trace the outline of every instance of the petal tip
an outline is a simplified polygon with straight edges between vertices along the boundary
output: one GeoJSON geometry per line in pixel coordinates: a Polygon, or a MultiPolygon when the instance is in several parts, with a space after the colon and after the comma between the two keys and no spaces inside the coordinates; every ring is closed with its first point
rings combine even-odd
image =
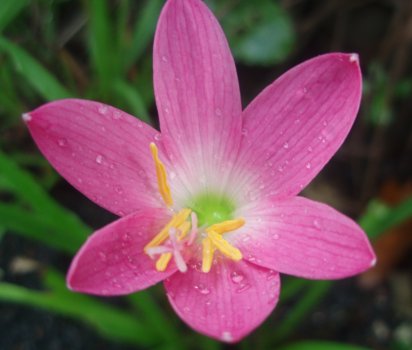
{"type": "Polygon", "coordinates": [[[359,55],[356,53],[351,53],[349,56],[349,62],[354,63],[358,63],[359,65],[359,55]]]}
{"type": "Polygon", "coordinates": [[[22,116],[22,120],[26,123],[30,122],[32,119],[32,115],[29,113],[23,113],[22,116]]]}

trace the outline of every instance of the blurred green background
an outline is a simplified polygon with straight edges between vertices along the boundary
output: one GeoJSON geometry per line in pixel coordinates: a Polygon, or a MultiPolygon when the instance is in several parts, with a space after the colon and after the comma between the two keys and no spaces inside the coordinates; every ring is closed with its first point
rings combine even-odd
{"type": "Polygon", "coordinates": [[[281,301],[275,311],[261,327],[238,345],[224,345],[194,333],[180,321],[168,305],[161,286],[123,298],[97,298],[71,293],[65,287],[64,276],[72,255],[93,230],[113,220],[113,216],[84,198],[57,175],[37,150],[21,120],[21,114],[49,101],[70,96],[102,101],[122,109],[153,125],[157,125],[152,84],[152,61],[151,50],[154,31],[163,0],[93,0],[87,1],[51,0],[0,0],[0,349],[280,349],[285,350],[332,349],[412,349],[412,181],[412,59],[412,2],[408,0],[260,0],[206,0],[225,30],[237,64],[244,106],[280,74],[301,61],[325,52],[338,51],[359,53],[364,77],[364,91],[361,112],[347,141],[330,163],[305,191],[304,195],[326,202],[359,221],[374,242],[379,262],[376,268],[361,277],[335,282],[315,282],[283,276],[281,301]]]}

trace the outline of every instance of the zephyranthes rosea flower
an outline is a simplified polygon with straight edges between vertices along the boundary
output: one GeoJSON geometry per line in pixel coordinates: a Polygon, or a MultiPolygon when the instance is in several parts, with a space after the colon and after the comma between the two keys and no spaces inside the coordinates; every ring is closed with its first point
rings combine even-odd
{"type": "Polygon", "coordinates": [[[69,287],[74,290],[99,295],[119,295],[139,291],[163,280],[171,304],[179,316],[194,329],[209,336],[229,342],[241,339],[261,323],[275,307],[279,293],[279,272],[312,279],[335,279],[358,274],[373,265],[375,256],[365,235],[356,223],[326,205],[297,196],[334,154],[350,130],[358,110],[361,94],[361,76],[357,54],[336,53],[319,56],[292,69],[269,86],[242,112],[235,65],[223,32],[212,14],[200,0],[168,0],[159,19],[154,45],[154,83],[161,133],[120,110],[98,102],[71,99],[51,102],[23,116],[38,146],[53,166],[75,187],[93,201],[122,218],[92,234],[74,259],[67,277],[69,287]]]}

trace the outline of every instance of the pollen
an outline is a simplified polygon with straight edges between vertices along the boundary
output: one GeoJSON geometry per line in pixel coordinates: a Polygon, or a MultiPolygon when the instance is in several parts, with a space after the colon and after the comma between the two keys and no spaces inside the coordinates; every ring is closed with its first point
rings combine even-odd
{"type": "Polygon", "coordinates": [[[164,272],[173,258],[177,268],[181,272],[187,272],[187,267],[182,250],[189,249],[193,244],[202,246],[201,252],[192,248],[192,252],[201,254],[202,262],[202,271],[207,274],[212,268],[215,253],[218,252],[226,258],[236,261],[242,260],[242,254],[239,249],[232,245],[224,236],[228,232],[234,231],[245,225],[245,220],[241,218],[231,219],[234,207],[227,199],[212,195],[200,196],[188,207],[176,212],[173,207],[173,201],[170,188],[168,184],[166,168],[159,158],[158,147],[152,142],[150,148],[155,165],[157,179],[159,191],[166,205],[174,214],[167,224],[154,237],[144,248],[144,252],[152,258],[157,255],[155,266],[157,271],[164,272]]]}
{"type": "Polygon", "coordinates": [[[169,185],[167,181],[167,176],[166,169],[164,165],[159,158],[158,153],[158,148],[154,143],[150,143],[150,148],[155,164],[156,173],[159,191],[167,207],[171,207],[173,205],[173,201],[169,185]]]}

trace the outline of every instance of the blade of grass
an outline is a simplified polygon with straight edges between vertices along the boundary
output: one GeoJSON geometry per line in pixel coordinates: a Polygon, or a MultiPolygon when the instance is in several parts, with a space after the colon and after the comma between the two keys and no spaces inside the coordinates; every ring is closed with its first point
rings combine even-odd
{"type": "Polygon", "coordinates": [[[146,1],[136,22],[134,28],[133,32],[133,36],[131,46],[127,48],[125,59],[125,72],[134,64],[140,59],[148,45],[152,39],[154,34],[155,29],[157,20],[158,19],[163,2],[162,0],[146,0],[146,1]]]}
{"type": "Polygon", "coordinates": [[[136,88],[132,86],[128,83],[124,81],[119,80],[114,84],[113,88],[117,95],[127,103],[131,110],[133,114],[143,121],[147,122],[148,124],[152,123],[146,106],[140,94],[136,88]]]}
{"type": "Polygon", "coordinates": [[[10,302],[14,302],[25,305],[37,307],[69,317],[80,320],[94,327],[104,336],[111,339],[143,346],[151,345],[156,343],[156,338],[150,329],[125,312],[119,310],[92,299],[91,297],[73,293],[62,293],[33,291],[19,286],[8,283],[0,283],[0,300],[10,302]]]}
{"type": "Polygon", "coordinates": [[[57,224],[58,222],[61,231],[71,235],[78,235],[82,237],[87,237],[87,235],[91,230],[75,215],[59,205],[55,200],[51,198],[48,194],[36,181],[30,174],[19,167],[17,165],[13,160],[0,151],[0,167],[1,171],[0,176],[13,190],[13,193],[19,197],[25,202],[31,206],[33,210],[45,216],[51,217],[57,224]]]}
{"type": "Polygon", "coordinates": [[[176,348],[184,350],[186,347],[182,341],[177,329],[170,321],[156,302],[152,297],[149,292],[145,291],[129,295],[128,299],[132,306],[137,310],[139,314],[143,314],[147,323],[158,335],[158,336],[163,338],[166,343],[175,344],[176,348]]]}
{"type": "Polygon", "coordinates": [[[60,222],[56,221],[46,213],[41,214],[37,213],[33,213],[23,209],[19,206],[11,204],[4,204],[0,203],[0,225],[10,230],[32,239],[34,239],[54,248],[64,251],[71,254],[75,253],[80,247],[85,240],[86,236],[81,232],[64,230],[60,222]]]}
{"type": "Polygon", "coordinates": [[[93,0],[86,2],[89,15],[88,29],[89,33],[89,48],[90,62],[98,80],[98,90],[102,98],[105,99],[109,97],[110,86],[116,75],[116,67],[118,67],[119,49],[113,35],[114,31],[114,27],[109,14],[109,2],[98,0],[93,0]]]}
{"type": "Polygon", "coordinates": [[[24,50],[3,37],[0,37],[0,51],[8,55],[13,62],[17,70],[37,92],[40,95],[48,101],[70,97],[71,93],[58,82],[56,78],[52,75],[40,64],[24,50]]]}
{"type": "Polygon", "coordinates": [[[0,32],[4,30],[18,15],[24,8],[27,4],[28,0],[3,0],[1,1],[0,12],[0,32]]]}
{"type": "Polygon", "coordinates": [[[326,294],[333,282],[327,281],[317,281],[315,282],[311,282],[310,286],[296,304],[286,315],[284,319],[272,333],[272,335],[268,337],[269,341],[267,344],[271,344],[279,342],[285,339],[292,334],[295,329],[300,323],[302,320],[316,305],[326,294]]]}
{"type": "Polygon", "coordinates": [[[376,239],[381,234],[391,228],[401,223],[407,219],[412,217],[412,197],[410,197],[394,207],[390,207],[378,200],[372,200],[368,205],[365,214],[360,218],[359,222],[361,226],[367,233],[371,239],[376,239]]]}

